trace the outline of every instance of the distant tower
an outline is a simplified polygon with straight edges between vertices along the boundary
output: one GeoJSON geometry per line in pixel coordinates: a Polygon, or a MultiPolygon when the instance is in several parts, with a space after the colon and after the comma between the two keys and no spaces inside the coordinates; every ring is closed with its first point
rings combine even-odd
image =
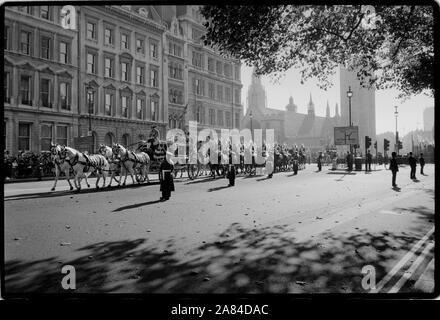
{"type": "Polygon", "coordinates": [[[293,98],[291,95],[289,99],[289,104],[285,107],[287,111],[293,112],[296,113],[297,111],[297,107],[294,103],[293,98]]]}
{"type": "Polygon", "coordinates": [[[329,104],[327,99],[326,113],[326,117],[329,118],[330,118],[330,109],[329,104]]]}
{"type": "Polygon", "coordinates": [[[333,117],[339,118],[340,117],[339,112],[338,102],[337,104],[336,102],[335,109],[335,116],[333,117]]]}
{"type": "Polygon", "coordinates": [[[361,149],[365,150],[365,136],[369,136],[374,141],[376,138],[376,127],[375,104],[375,92],[374,88],[368,88],[362,87],[358,78],[357,77],[356,72],[347,70],[344,66],[340,66],[340,91],[341,113],[341,126],[349,126],[349,100],[347,96],[347,92],[350,86],[353,93],[351,100],[351,117],[353,125],[359,127],[359,140],[361,149]]]}
{"type": "Polygon", "coordinates": [[[314,103],[313,103],[311,94],[310,92],[310,97],[308,105],[308,114],[311,115],[315,115],[314,103]]]}
{"type": "Polygon", "coordinates": [[[247,100],[248,106],[248,110],[257,110],[262,112],[263,114],[263,111],[266,107],[266,92],[264,86],[262,85],[260,77],[256,75],[255,70],[255,66],[252,75],[252,79],[250,87],[249,85],[247,100]]]}
{"type": "Polygon", "coordinates": [[[433,131],[434,127],[434,107],[429,107],[424,109],[423,113],[424,131],[433,131]]]}

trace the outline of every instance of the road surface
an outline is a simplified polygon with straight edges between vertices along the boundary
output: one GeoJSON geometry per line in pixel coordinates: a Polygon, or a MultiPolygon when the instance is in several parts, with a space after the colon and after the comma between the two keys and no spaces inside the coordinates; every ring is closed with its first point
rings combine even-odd
{"type": "Polygon", "coordinates": [[[61,268],[66,265],[74,266],[76,273],[76,293],[297,293],[432,292],[434,287],[434,165],[426,165],[424,177],[419,174],[416,182],[409,179],[409,167],[401,167],[396,180],[400,189],[391,189],[391,173],[382,166],[372,173],[333,171],[324,166],[322,172],[316,172],[316,165],[311,164],[294,176],[289,172],[276,173],[271,180],[263,176],[237,178],[235,187],[227,187],[227,179],[179,180],[169,202],[159,202],[159,185],[144,185],[102,190],[84,189],[79,193],[68,191],[67,181],[59,181],[57,191],[50,192],[53,181],[6,184],[4,197],[5,227],[5,267],[6,293],[48,292],[72,292],[63,289],[61,268]]]}

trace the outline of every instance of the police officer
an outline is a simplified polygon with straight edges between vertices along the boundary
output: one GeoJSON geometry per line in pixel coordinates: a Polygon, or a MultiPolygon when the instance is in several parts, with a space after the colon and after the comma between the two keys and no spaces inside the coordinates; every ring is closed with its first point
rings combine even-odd
{"type": "Polygon", "coordinates": [[[396,157],[396,152],[392,152],[392,158],[390,161],[389,171],[390,169],[392,173],[392,186],[394,187],[398,186],[396,184],[396,176],[398,171],[399,171],[397,162],[396,157]]]}
{"type": "Polygon", "coordinates": [[[421,167],[420,172],[421,175],[424,175],[423,169],[425,165],[425,159],[423,157],[423,153],[420,154],[419,162],[421,167]]]}
{"type": "Polygon", "coordinates": [[[410,179],[416,179],[416,175],[415,177],[416,171],[417,161],[415,157],[414,159],[412,152],[410,152],[409,155],[408,162],[410,166],[411,169],[410,174],[410,179]]]}
{"type": "Polygon", "coordinates": [[[320,151],[317,158],[318,167],[318,171],[321,171],[322,169],[322,154],[320,151]]]}
{"type": "MultiPolygon", "coordinates": [[[[160,166],[159,170],[160,188],[161,193],[162,191],[162,196],[159,200],[164,201],[169,200],[172,191],[175,191],[173,177],[174,164],[171,158],[173,153],[167,152],[160,166]]],[[[166,151],[166,145],[165,148],[166,151]]]]}
{"type": "Polygon", "coordinates": [[[366,160],[365,169],[366,173],[367,171],[371,171],[372,156],[370,152],[370,150],[368,150],[366,156],[366,160]]]}

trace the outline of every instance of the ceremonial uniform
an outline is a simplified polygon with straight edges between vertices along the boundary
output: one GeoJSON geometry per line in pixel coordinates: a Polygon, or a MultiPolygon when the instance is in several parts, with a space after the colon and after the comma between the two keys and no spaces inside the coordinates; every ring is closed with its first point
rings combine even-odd
{"type": "Polygon", "coordinates": [[[167,157],[165,157],[160,166],[159,176],[160,180],[160,190],[162,194],[161,200],[164,201],[169,199],[172,191],[175,191],[173,178],[173,174],[174,166],[171,159],[169,163],[166,158],[167,157]]]}

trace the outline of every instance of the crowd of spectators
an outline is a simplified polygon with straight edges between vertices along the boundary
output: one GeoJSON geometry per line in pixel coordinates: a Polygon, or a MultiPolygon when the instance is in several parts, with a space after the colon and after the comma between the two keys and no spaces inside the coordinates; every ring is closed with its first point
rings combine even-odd
{"type": "Polygon", "coordinates": [[[50,153],[46,152],[36,153],[28,151],[19,151],[16,156],[10,154],[9,150],[4,150],[4,180],[26,178],[36,178],[40,181],[43,176],[54,176],[54,165],[51,159],[50,153]]]}

